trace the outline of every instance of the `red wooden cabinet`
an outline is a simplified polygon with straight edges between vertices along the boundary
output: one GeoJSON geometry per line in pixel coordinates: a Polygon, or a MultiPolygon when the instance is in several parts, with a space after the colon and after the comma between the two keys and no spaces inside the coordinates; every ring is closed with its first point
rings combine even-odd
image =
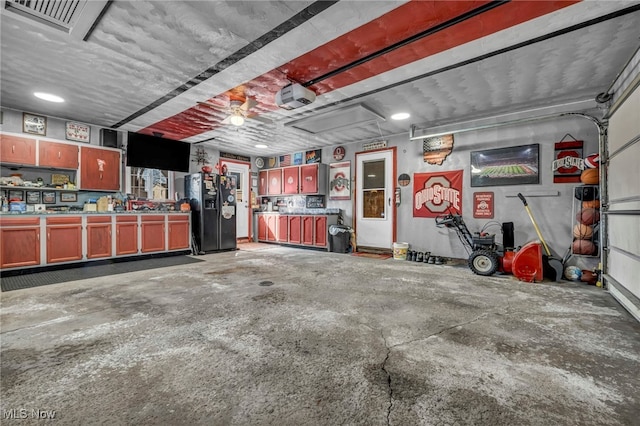
{"type": "Polygon", "coordinates": [[[188,249],[190,246],[190,232],[189,219],[188,215],[183,214],[181,215],[168,215],[168,250],[188,249]]]}
{"type": "Polygon", "coordinates": [[[319,164],[309,164],[307,165],[300,166],[300,193],[305,194],[313,194],[317,193],[319,189],[318,182],[318,176],[319,164]]]}
{"type": "Polygon", "coordinates": [[[267,216],[266,214],[267,228],[267,241],[276,241],[277,229],[277,215],[272,214],[268,214],[267,216]]]}
{"type": "Polygon", "coordinates": [[[267,195],[268,193],[268,174],[266,170],[264,170],[259,172],[258,180],[258,195],[267,195]]]}
{"type": "Polygon", "coordinates": [[[282,169],[278,168],[279,169],[273,169],[267,170],[268,182],[268,195],[278,195],[282,193],[282,169]]]}
{"type": "Polygon", "coordinates": [[[141,252],[145,253],[150,252],[165,251],[165,216],[161,215],[143,215],[141,218],[141,252]]]}
{"type": "Polygon", "coordinates": [[[112,257],[112,233],[111,216],[89,216],[87,220],[86,234],[87,238],[87,258],[90,259],[106,257],[112,257]]]}
{"type": "Polygon", "coordinates": [[[36,217],[28,218],[0,217],[0,267],[6,268],[36,266],[40,264],[40,218],[36,217]]]}
{"type": "Polygon", "coordinates": [[[46,220],[46,231],[47,235],[46,246],[46,251],[47,263],[55,263],[81,260],[83,256],[82,249],[82,218],[79,216],[66,216],[62,217],[48,217],[46,220]]]}
{"type": "Polygon", "coordinates": [[[80,173],[81,179],[80,183],[81,189],[105,190],[120,191],[121,162],[121,153],[117,151],[95,148],[81,147],[80,152],[80,173]]]}
{"type": "Polygon", "coordinates": [[[314,216],[302,216],[302,226],[301,230],[302,234],[302,244],[307,245],[314,245],[314,237],[313,233],[314,229],[314,216]]]}
{"type": "Polygon", "coordinates": [[[38,165],[44,167],[49,167],[65,169],[78,169],[78,157],[79,147],[76,145],[44,141],[39,141],[39,158],[38,165]]]}
{"type": "Polygon", "coordinates": [[[266,215],[262,214],[258,214],[258,241],[267,241],[267,220],[266,215]]]}
{"type": "Polygon", "coordinates": [[[288,216],[284,215],[277,215],[277,242],[288,242],[288,216]]]}
{"type": "Polygon", "coordinates": [[[314,216],[314,234],[315,236],[314,241],[314,245],[322,247],[327,247],[327,216],[314,216]]]}
{"type": "Polygon", "coordinates": [[[26,165],[36,165],[36,140],[22,137],[2,134],[4,135],[0,135],[0,158],[3,163],[10,163],[26,165]]]}
{"type": "Polygon", "coordinates": [[[116,255],[138,254],[138,219],[137,215],[133,215],[129,216],[116,216],[116,255]]]}
{"type": "Polygon", "coordinates": [[[301,244],[301,216],[288,216],[288,225],[289,235],[288,242],[295,244],[301,244]]]}
{"type": "Polygon", "coordinates": [[[300,169],[298,166],[286,167],[282,169],[283,176],[282,179],[283,191],[281,191],[285,194],[298,194],[299,190],[299,173],[300,169]]]}

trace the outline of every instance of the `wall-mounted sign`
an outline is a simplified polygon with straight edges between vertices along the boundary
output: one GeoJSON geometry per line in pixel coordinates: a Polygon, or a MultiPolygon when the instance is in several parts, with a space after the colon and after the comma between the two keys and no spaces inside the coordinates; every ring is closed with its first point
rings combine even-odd
{"type": "Polygon", "coordinates": [[[439,215],[449,213],[447,212],[462,214],[462,198],[463,170],[454,171],[433,173],[418,173],[414,174],[413,198],[413,216],[418,217],[433,218],[439,215]]]}
{"type": "Polygon", "coordinates": [[[220,157],[223,158],[231,159],[250,163],[251,162],[251,158],[250,157],[236,154],[223,152],[220,152],[220,157]]]}
{"type": "Polygon", "coordinates": [[[305,164],[320,163],[321,161],[321,149],[317,149],[317,150],[306,151],[305,160],[305,164]]]}
{"type": "Polygon", "coordinates": [[[342,161],[340,160],[344,159],[346,151],[344,147],[340,146],[337,147],[333,149],[333,159],[337,161],[342,161]]]}
{"type": "Polygon", "coordinates": [[[552,164],[552,169],[554,173],[554,183],[576,183],[580,182],[580,175],[584,167],[583,152],[583,141],[575,141],[555,142],[555,159],[552,164]]]}
{"type": "Polygon", "coordinates": [[[351,188],[350,184],[351,180],[350,171],[350,162],[346,160],[346,162],[330,164],[330,189],[329,200],[349,200],[351,197],[351,188]]]}
{"type": "Polygon", "coordinates": [[[362,149],[364,151],[386,148],[387,144],[387,140],[383,140],[381,141],[377,141],[366,143],[363,144],[362,149]]]}
{"type": "Polygon", "coordinates": [[[83,142],[90,143],[90,126],[78,123],[70,122],[66,122],[66,131],[65,135],[67,140],[83,142]]]}
{"type": "Polygon", "coordinates": [[[447,156],[452,152],[454,140],[452,134],[442,136],[423,139],[423,161],[429,164],[438,165],[442,165],[447,156]]]}
{"type": "Polygon", "coordinates": [[[47,135],[46,134],[47,121],[46,117],[28,113],[23,113],[23,132],[43,136],[47,135]]]}
{"type": "Polygon", "coordinates": [[[300,152],[293,154],[293,165],[299,165],[303,164],[303,159],[304,153],[300,152]]]}
{"type": "Polygon", "coordinates": [[[287,155],[283,155],[279,156],[279,166],[282,167],[286,167],[291,165],[291,155],[289,154],[285,154],[287,155]]]}
{"type": "Polygon", "coordinates": [[[494,216],[494,192],[475,192],[473,199],[473,217],[476,218],[492,219],[494,216]]]}
{"type": "Polygon", "coordinates": [[[403,187],[406,186],[408,186],[410,182],[410,177],[408,174],[404,173],[398,177],[398,184],[403,187]]]}

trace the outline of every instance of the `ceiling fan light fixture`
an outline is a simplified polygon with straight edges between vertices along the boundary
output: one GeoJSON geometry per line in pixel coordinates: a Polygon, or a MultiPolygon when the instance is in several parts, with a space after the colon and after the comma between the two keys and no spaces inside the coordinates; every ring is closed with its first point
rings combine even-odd
{"type": "Polygon", "coordinates": [[[233,125],[237,126],[241,126],[243,125],[245,120],[243,116],[239,114],[234,114],[229,118],[229,122],[233,125]]]}
{"type": "Polygon", "coordinates": [[[394,120],[404,120],[409,118],[410,116],[410,114],[406,112],[400,112],[392,115],[391,114],[391,119],[394,120]]]}
{"type": "Polygon", "coordinates": [[[34,96],[40,99],[47,101],[57,103],[61,103],[66,101],[61,97],[56,95],[55,95],[43,92],[34,92],[34,96]]]}

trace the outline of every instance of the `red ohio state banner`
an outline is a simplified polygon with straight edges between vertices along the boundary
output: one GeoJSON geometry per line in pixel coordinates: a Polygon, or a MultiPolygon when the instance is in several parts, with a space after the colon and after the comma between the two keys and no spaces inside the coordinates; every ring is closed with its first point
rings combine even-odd
{"type": "Polygon", "coordinates": [[[449,213],[462,214],[462,198],[463,170],[455,171],[431,173],[418,173],[414,174],[413,198],[413,217],[418,217],[433,218],[439,215],[449,213]]]}

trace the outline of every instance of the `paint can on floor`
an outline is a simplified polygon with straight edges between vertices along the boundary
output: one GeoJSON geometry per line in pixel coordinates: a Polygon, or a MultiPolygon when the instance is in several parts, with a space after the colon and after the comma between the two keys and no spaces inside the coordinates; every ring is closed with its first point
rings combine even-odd
{"type": "Polygon", "coordinates": [[[406,260],[407,252],[409,247],[409,243],[393,243],[393,258],[397,260],[406,260]]]}

